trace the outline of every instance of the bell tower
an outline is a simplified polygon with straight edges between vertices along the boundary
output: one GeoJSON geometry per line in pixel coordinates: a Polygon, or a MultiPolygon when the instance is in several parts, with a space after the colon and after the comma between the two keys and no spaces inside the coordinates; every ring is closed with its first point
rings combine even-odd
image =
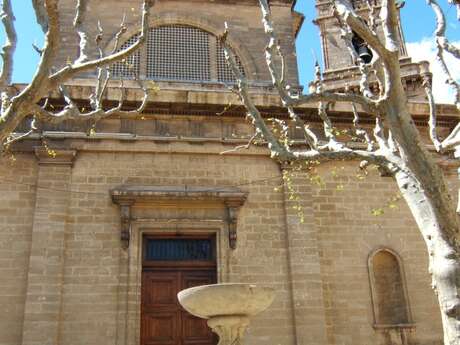
{"type": "MultiPolygon", "coordinates": [[[[319,28],[322,52],[324,71],[324,85],[327,90],[343,90],[346,84],[352,88],[357,88],[359,81],[359,71],[357,66],[353,61],[343,40],[340,36],[340,28],[337,21],[332,12],[332,4],[330,0],[316,0],[317,17],[314,22],[319,28]]],[[[398,26],[400,45],[400,61],[402,70],[403,82],[405,83],[408,94],[419,99],[423,98],[424,94],[420,88],[421,84],[420,74],[421,68],[420,63],[413,63],[407,52],[403,33],[400,20],[398,26]]],[[[359,36],[354,36],[352,42],[356,51],[366,63],[372,59],[372,53],[365,43],[359,36]]],[[[369,20],[371,9],[367,0],[350,0],[352,5],[355,10],[365,21],[369,20]]],[[[380,8],[380,0],[371,0],[372,4],[377,12],[380,8]]],[[[381,28],[377,27],[378,34],[382,34],[381,28]]]]}

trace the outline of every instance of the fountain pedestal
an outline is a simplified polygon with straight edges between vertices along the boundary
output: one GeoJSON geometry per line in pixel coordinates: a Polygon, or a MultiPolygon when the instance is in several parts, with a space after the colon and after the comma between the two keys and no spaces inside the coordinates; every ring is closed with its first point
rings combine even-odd
{"type": "Polygon", "coordinates": [[[198,317],[208,319],[208,325],[219,337],[219,345],[241,345],[243,336],[249,324],[250,318],[268,308],[273,301],[275,293],[273,288],[257,286],[250,284],[214,284],[195,287],[184,290],[178,293],[178,298],[181,305],[190,313],[198,317]]]}
{"type": "Polygon", "coordinates": [[[242,344],[241,340],[249,324],[249,318],[246,316],[217,316],[209,319],[207,323],[214,333],[216,333],[219,337],[219,345],[224,345],[231,344],[240,345],[242,344]]]}

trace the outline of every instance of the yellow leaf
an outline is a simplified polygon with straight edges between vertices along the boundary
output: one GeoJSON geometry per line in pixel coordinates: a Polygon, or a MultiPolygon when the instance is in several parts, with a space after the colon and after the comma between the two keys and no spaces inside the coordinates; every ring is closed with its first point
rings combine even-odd
{"type": "Polygon", "coordinates": [[[375,208],[377,209],[372,209],[371,212],[372,215],[375,216],[380,216],[384,214],[384,210],[381,208],[375,208]]]}

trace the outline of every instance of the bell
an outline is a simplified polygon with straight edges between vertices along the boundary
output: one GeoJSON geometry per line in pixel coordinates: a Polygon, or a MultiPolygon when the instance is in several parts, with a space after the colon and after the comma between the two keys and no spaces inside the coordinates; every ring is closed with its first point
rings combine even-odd
{"type": "Polygon", "coordinates": [[[372,61],[372,53],[368,47],[364,44],[363,44],[358,47],[358,55],[362,60],[366,65],[372,61]]]}

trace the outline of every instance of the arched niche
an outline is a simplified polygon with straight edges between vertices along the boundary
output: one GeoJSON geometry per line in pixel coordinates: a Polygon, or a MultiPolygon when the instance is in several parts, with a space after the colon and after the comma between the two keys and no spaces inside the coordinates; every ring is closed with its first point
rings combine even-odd
{"type": "Polygon", "coordinates": [[[398,254],[394,251],[388,248],[379,248],[372,252],[368,260],[368,264],[374,319],[374,326],[377,328],[383,328],[402,327],[412,324],[412,319],[410,311],[402,261],[398,254]]]}

